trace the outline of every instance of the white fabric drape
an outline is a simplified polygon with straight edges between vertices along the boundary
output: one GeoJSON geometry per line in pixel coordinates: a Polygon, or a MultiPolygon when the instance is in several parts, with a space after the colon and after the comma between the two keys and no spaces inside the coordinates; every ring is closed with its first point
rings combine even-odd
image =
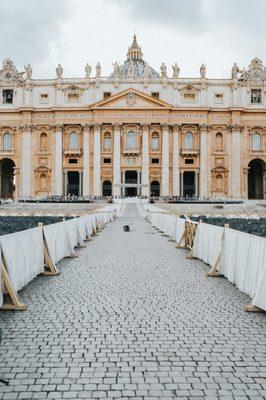
{"type": "Polygon", "coordinates": [[[2,306],[3,302],[3,289],[2,274],[2,262],[1,247],[0,249],[0,307],[2,306]]]}
{"type": "Polygon", "coordinates": [[[233,283],[244,293],[253,298],[253,304],[261,308],[266,309],[266,272],[266,239],[231,229],[226,228],[225,231],[222,249],[222,253],[219,267],[218,268],[219,272],[225,276],[229,281],[233,283]]]}
{"type": "Polygon", "coordinates": [[[185,230],[185,222],[186,222],[184,218],[177,218],[176,221],[176,225],[175,234],[173,238],[174,241],[179,244],[181,240],[185,230]]]}
{"type": "Polygon", "coordinates": [[[193,257],[197,258],[210,265],[211,266],[214,264],[218,257],[221,252],[222,241],[224,229],[223,227],[216,226],[204,223],[199,223],[198,226],[195,238],[194,247],[193,245],[192,253],[193,257]]]}
{"type": "Polygon", "coordinates": [[[44,235],[50,257],[53,263],[57,263],[58,262],[65,257],[69,256],[73,251],[70,241],[67,229],[66,228],[65,221],[54,224],[43,226],[44,235]]]}
{"type": "Polygon", "coordinates": [[[5,260],[8,273],[13,286],[16,291],[20,290],[38,275],[44,271],[44,254],[42,228],[40,227],[6,235],[0,237],[0,243],[5,260]]]}

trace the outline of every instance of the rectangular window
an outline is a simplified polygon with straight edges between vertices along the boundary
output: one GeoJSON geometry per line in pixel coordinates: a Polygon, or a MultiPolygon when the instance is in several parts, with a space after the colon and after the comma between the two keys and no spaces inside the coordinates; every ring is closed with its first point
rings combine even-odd
{"type": "Polygon", "coordinates": [[[185,159],[185,164],[194,164],[194,159],[185,159]]]}
{"type": "Polygon", "coordinates": [[[68,160],[69,164],[77,164],[78,162],[78,160],[76,159],[70,159],[68,160]]]}
{"type": "Polygon", "coordinates": [[[195,102],[195,93],[184,93],[183,98],[184,102],[188,102],[191,103],[195,102]]]}
{"type": "Polygon", "coordinates": [[[78,103],[80,101],[80,97],[79,93],[68,93],[67,97],[68,101],[69,102],[74,103],[78,103]]]}
{"type": "Polygon", "coordinates": [[[159,92],[152,92],[151,95],[153,97],[159,99],[159,92]]]}
{"type": "Polygon", "coordinates": [[[261,89],[252,89],[251,92],[251,104],[261,104],[262,102],[262,93],[261,89]]]}
{"type": "Polygon", "coordinates": [[[152,164],[159,164],[159,160],[160,162],[159,158],[152,158],[151,160],[152,164]]]}
{"type": "Polygon", "coordinates": [[[48,94],[40,94],[40,103],[43,104],[47,104],[48,102],[48,94]]]}
{"type": "Polygon", "coordinates": [[[105,164],[110,164],[111,162],[111,158],[104,158],[103,160],[105,164]]]}
{"type": "Polygon", "coordinates": [[[3,104],[12,104],[13,102],[13,90],[9,89],[4,89],[2,93],[3,104]]]}
{"type": "Polygon", "coordinates": [[[223,102],[223,94],[221,93],[217,93],[214,95],[215,103],[218,104],[222,104],[223,102]]]}
{"type": "Polygon", "coordinates": [[[103,99],[107,99],[107,98],[111,97],[111,92],[104,92],[103,95],[103,99]]]}

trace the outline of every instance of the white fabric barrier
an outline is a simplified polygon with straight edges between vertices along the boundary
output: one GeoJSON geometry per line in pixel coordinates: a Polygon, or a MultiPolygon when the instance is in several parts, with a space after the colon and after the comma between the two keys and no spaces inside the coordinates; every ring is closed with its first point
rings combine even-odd
{"type": "MultiPolygon", "coordinates": [[[[181,218],[178,217],[174,215],[157,212],[149,212],[147,209],[146,214],[147,218],[151,225],[163,232],[173,240],[178,243],[180,243],[185,231],[185,223],[186,223],[185,219],[181,218]]],[[[157,209],[156,206],[155,209],[157,209]]]]}
{"type": "Polygon", "coordinates": [[[67,257],[72,254],[73,250],[71,244],[69,236],[68,231],[65,224],[66,220],[61,222],[44,226],[43,229],[44,235],[46,242],[49,254],[51,259],[54,264],[58,262],[65,257],[67,257]]]}
{"type": "Polygon", "coordinates": [[[2,274],[2,259],[1,250],[0,252],[0,307],[2,307],[3,303],[3,289],[2,274]]]}
{"type": "Polygon", "coordinates": [[[197,258],[210,265],[213,266],[221,252],[222,243],[224,228],[219,226],[212,225],[204,223],[199,223],[198,226],[193,247],[192,252],[193,257],[197,258]]]}
{"type": "Polygon", "coordinates": [[[44,252],[42,228],[40,226],[35,228],[26,230],[6,235],[0,237],[0,243],[4,257],[6,262],[6,266],[9,277],[14,289],[18,291],[24,287],[40,273],[44,272],[44,252]]]}
{"type": "Polygon", "coordinates": [[[176,221],[176,227],[174,237],[171,238],[178,244],[180,243],[185,231],[185,226],[186,220],[183,218],[177,218],[176,221]]]}
{"type": "Polygon", "coordinates": [[[218,271],[239,288],[239,290],[248,295],[253,299],[252,304],[265,310],[266,310],[266,239],[257,236],[234,230],[229,228],[225,228],[220,264],[219,263],[218,271]]]}

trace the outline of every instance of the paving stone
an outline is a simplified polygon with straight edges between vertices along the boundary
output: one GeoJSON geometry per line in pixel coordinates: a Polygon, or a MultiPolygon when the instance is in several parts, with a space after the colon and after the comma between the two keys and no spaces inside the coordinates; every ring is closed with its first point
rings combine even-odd
{"type": "Polygon", "coordinates": [[[27,312],[19,313],[0,311],[1,325],[3,336],[0,348],[0,377],[10,380],[10,386],[0,385],[0,399],[77,399],[168,399],[243,399],[257,400],[265,398],[265,315],[244,313],[243,309],[250,299],[238,291],[236,287],[224,279],[213,279],[205,277],[209,268],[200,261],[186,259],[187,250],[176,250],[174,243],[169,241],[138,215],[135,205],[128,205],[125,214],[88,242],[86,249],[77,249],[78,258],[64,260],[58,265],[62,275],[55,277],[40,276],[20,291],[20,297],[28,306],[27,312]],[[123,232],[123,225],[132,223],[130,232],[123,232]]]}

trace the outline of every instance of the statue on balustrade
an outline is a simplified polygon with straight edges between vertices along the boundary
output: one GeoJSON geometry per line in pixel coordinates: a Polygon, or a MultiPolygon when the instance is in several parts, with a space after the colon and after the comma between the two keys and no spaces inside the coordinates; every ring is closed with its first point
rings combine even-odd
{"type": "Polygon", "coordinates": [[[232,79],[236,80],[238,78],[238,74],[240,71],[240,70],[237,64],[235,63],[234,63],[231,71],[231,75],[232,79]]]}
{"type": "Polygon", "coordinates": [[[26,79],[29,80],[31,80],[32,76],[32,73],[33,71],[30,64],[26,65],[28,66],[24,66],[26,75],[26,79]]]}
{"type": "Polygon", "coordinates": [[[113,62],[113,74],[115,78],[119,78],[120,74],[120,68],[118,63],[117,60],[114,64],[113,62]]]}
{"type": "Polygon", "coordinates": [[[58,64],[57,69],[56,67],[56,71],[57,79],[62,79],[63,72],[63,68],[62,68],[61,64],[58,64]]]}
{"type": "Polygon", "coordinates": [[[167,78],[167,68],[165,64],[163,63],[165,62],[163,62],[160,68],[161,76],[163,78],[167,78]]]}
{"type": "Polygon", "coordinates": [[[180,71],[180,69],[178,65],[177,64],[176,62],[172,67],[173,71],[173,79],[178,79],[180,71]]]}
{"type": "Polygon", "coordinates": [[[92,68],[91,67],[88,62],[85,67],[85,77],[89,79],[90,77],[92,68]]]}
{"type": "Polygon", "coordinates": [[[101,66],[99,62],[98,62],[96,66],[96,76],[97,78],[101,76],[101,66]]]}
{"type": "Polygon", "coordinates": [[[200,68],[200,75],[202,79],[205,79],[206,77],[206,66],[203,62],[200,68]]]}

